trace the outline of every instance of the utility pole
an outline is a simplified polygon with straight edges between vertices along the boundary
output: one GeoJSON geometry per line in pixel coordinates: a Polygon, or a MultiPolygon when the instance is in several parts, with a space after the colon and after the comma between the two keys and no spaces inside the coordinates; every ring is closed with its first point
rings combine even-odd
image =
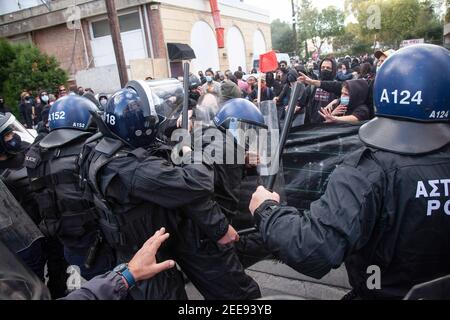
{"type": "Polygon", "coordinates": [[[117,14],[114,0],[105,0],[105,1],[111,34],[117,65],[121,87],[125,87],[125,86],[128,81],[128,77],[126,65],[122,43],[120,32],[119,22],[117,14]]]}
{"type": "Polygon", "coordinates": [[[298,53],[297,50],[298,41],[297,40],[296,22],[296,13],[295,9],[294,0],[291,0],[292,12],[292,23],[293,31],[294,45],[294,49],[296,54],[298,53]]]}

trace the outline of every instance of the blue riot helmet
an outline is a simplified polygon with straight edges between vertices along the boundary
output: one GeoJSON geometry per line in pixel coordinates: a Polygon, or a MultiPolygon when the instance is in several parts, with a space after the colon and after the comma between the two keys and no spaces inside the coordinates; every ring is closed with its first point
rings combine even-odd
{"type": "Polygon", "coordinates": [[[264,117],[259,109],[251,102],[245,99],[240,98],[236,98],[227,101],[215,116],[213,121],[216,127],[223,131],[225,131],[232,135],[240,146],[246,146],[249,142],[242,139],[247,139],[246,133],[253,129],[257,133],[259,129],[263,128],[268,129],[264,121],[264,117]]]}
{"type": "Polygon", "coordinates": [[[430,152],[440,149],[450,142],[450,51],[442,47],[428,44],[420,44],[403,48],[388,57],[383,64],[377,74],[374,85],[374,104],[376,108],[376,118],[362,126],[359,131],[360,138],[366,145],[402,154],[418,154],[430,152]]]}
{"type": "Polygon", "coordinates": [[[25,128],[24,128],[22,124],[16,120],[15,116],[10,113],[0,113],[0,155],[14,155],[18,153],[24,149],[26,145],[22,142],[29,144],[33,143],[35,137],[25,128]]]}
{"type": "Polygon", "coordinates": [[[130,81],[125,88],[121,89],[111,96],[106,106],[104,118],[107,127],[114,135],[134,148],[147,147],[152,144],[155,140],[160,123],[164,121],[164,117],[157,114],[151,91],[148,85],[143,81],[130,81]]]}
{"type": "Polygon", "coordinates": [[[77,139],[81,136],[88,135],[96,130],[96,125],[92,118],[91,112],[98,112],[98,109],[95,104],[88,99],[84,97],[76,95],[69,95],[58,99],[50,108],[48,115],[48,123],[50,133],[41,140],[40,145],[45,148],[50,148],[62,145],[77,139]]]}

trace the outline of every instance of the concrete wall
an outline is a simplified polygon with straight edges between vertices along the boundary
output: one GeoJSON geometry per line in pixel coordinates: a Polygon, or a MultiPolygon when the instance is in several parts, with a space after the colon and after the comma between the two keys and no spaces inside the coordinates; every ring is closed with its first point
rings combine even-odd
{"type": "Polygon", "coordinates": [[[167,66],[167,59],[153,59],[147,58],[149,59],[139,59],[130,61],[130,75],[129,80],[144,80],[150,76],[155,79],[165,78],[169,77],[167,66]]]}
{"type": "MultiPolygon", "coordinates": [[[[161,16],[165,42],[177,42],[190,44],[190,33],[195,22],[202,20],[208,23],[214,30],[214,25],[211,13],[199,11],[187,8],[182,8],[167,4],[161,4],[161,16]]],[[[255,30],[259,29],[263,34],[266,44],[266,49],[269,50],[272,48],[270,32],[270,23],[257,22],[229,16],[222,14],[221,21],[226,33],[232,26],[236,26],[241,32],[244,38],[246,55],[247,69],[250,71],[253,57],[253,35],[255,30]]],[[[219,53],[220,69],[223,71],[228,69],[228,63],[227,48],[220,48],[219,53]]]]}
{"type": "Polygon", "coordinates": [[[93,68],[86,70],[82,70],[77,72],[75,79],[78,86],[82,86],[86,88],[92,88],[95,93],[113,93],[121,88],[120,81],[116,65],[106,66],[93,68]]]}
{"type": "Polygon", "coordinates": [[[450,23],[447,23],[444,27],[444,45],[448,48],[450,48],[450,23]]]}

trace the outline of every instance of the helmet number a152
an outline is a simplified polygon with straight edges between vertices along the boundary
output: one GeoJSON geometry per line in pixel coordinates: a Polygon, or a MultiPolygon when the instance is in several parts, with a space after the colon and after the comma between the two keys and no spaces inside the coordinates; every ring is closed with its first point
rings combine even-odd
{"type": "Polygon", "coordinates": [[[400,90],[395,90],[389,94],[387,89],[384,89],[381,96],[380,102],[392,103],[391,102],[391,98],[394,104],[401,104],[408,105],[412,103],[416,103],[417,105],[421,105],[422,101],[422,91],[417,91],[417,92],[413,94],[408,90],[404,90],[400,92],[398,91],[400,90]]]}
{"type": "Polygon", "coordinates": [[[106,123],[107,123],[113,126],[116,124],[116,119],[115,115],[111,114],[106,114],[105,120],[106,118],[106,123]]]}
{"type": "Polygon", "coordinates": [[[63,111],[57,111],[49,114],[48,121],[61,120],[65,120],[65,112],[63,111]]]}

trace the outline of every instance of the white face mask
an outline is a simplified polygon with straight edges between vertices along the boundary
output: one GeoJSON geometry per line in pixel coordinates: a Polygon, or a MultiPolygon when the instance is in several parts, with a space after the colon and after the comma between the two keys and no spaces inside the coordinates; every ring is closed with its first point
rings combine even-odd
{"type": "Polygon", "coordinates": [[[49,98],[47,95],[43,95],[41,98],[42,101],[47,102],[48,102],[49,98]]]}
{"type": "Polygon", "coordinates": [[[107,99],[101,99],[100,102],[101,105],[105,106],[107,103],[107,99]]]}

